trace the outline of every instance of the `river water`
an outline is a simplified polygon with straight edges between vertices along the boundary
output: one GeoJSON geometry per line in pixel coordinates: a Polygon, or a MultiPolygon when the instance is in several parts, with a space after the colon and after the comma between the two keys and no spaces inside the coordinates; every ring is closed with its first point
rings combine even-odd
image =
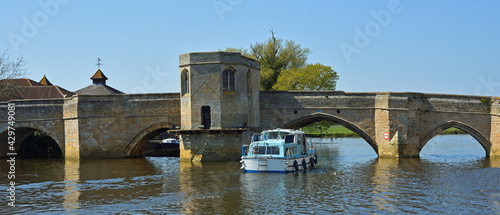
{"type": "Polygon", "coordinates": [[[62,159],[25,159],[16,161],[16,196],[15,209],[8,206],[7,192],[9,180],[6,171],[9,167],[8,162],[0,162],[1,173],[0,186],[3,200],[0,209],[0,214],[26,213],[31,214],[185,214],[207,213],[228,214],[305,214],[325,214],[329,213],[362,214],[500,214],[500,158],[487,158],[484,151],[478,143],[468,135],[435,136],[426,146],[418,159],[380,159],[364,140],[357,138],[349,138],[329,139],[315,140],[319,161],[316,169],[311,171],[283,174],[243,173],[239,168],[239,162],[221,162],[197,164],[179,162],[179,158],[167,157],[155,157],[147,158],[69,161],[62,159]]]}

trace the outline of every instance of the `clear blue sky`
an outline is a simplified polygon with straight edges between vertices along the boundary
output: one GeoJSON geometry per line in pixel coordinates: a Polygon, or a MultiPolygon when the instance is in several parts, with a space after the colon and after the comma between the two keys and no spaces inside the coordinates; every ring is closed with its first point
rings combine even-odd
{"type": "Polygon", "coordinates": [[[109,79],[107,84],[127,93],[138,92],[179,92],[179,82],[178,55],[189,52],[212,51],[233,47],[249,48],[250,44],[267,40],[270,36],[270,29],[274,29],[277,37],[292,40],[310,49],[309,63],[320,63],[330,66],[340,74],[337,89],[349,92],[370,92],[391,91],[500,96],[500,1],[491,0],[477,1],[412,1],[408,0],[354,1],[271,1],[237,0],[158,1],[26,0],[0,0],[0,51],[7,50],[7,55],[12,59],[22,56],[27,60],[28,78],[38,81],[45,75],[52,83],[72,91],[80,89],[91,84],[90,77],[97,71],[96,58],[103,59],[101,69],[109,79]]]}

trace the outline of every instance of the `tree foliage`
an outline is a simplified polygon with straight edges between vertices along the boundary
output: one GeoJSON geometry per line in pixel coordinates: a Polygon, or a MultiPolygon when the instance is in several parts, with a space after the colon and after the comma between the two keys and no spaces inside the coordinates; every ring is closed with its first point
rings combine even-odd
{"type": "Polygon", "coordinates": [[[271,38],[264,42],[257,42],[250,46],[249,50],[242,48],[227,48],[226,51],[234,51],[239,52],[244,56],[252,58],[261,62],[261,90],[265,91],[276,90],[334,90],[338,79],[336,72],[329,67],[318,63],[313,65],[307,64],[308,56],[311,52],[308,48],[301,47],[301,45],[289,40],[284,41],[275,37],[274,33],[271,29],[271,38]],[[286,80],[290,78],[299,78],[307,77],[299,83],[294,83],[286,80]],[[308,77],[309,73],[313,74],[313,77],[308,77]],[[315,78],[320,78],[323,80],[312,80],[315,78]],[[321,84],[316,87],[315,84],[321,84]],[[306,83],[307,80],[311,83],[306,83]],[[319,71],[314,70],[319,69],[319,71]]]}
{"type": "Polygon", "coordinates": [[[336,71],[329,67],[318,63],[316,64],[309,64],[306,66],[301,68],[285,70],[281,72],[276,84],[273,86],[273,90],[335,90],[336,86],[336,82],[339,78],[336,71]]]}
{"type": "Polygon", "coordinates": [[[251,55],[257,60],[261,62],[261,86],[262,90],[267,91],[272,90],[278,79],[278,78],[283,70],[303,68],[306,65],[307,57],[310,52],[309,48],[303,48],[298,44],[293,41],[288,40],[284,42],[282,39],[278,39],[274,37],[274,32],[271,31],[272,37],[265,42],[259,43],[258,42],[251,46],[251,55]]]}
{"type": "Polygon", "coordinates": [[[0,101],[5,101],[11,99],[14,91],[16,90],[14,84],[13,86],[10,80],[15,78],[19,78],[25,75],[26,71],[24,67],[26,63],[23,57],[11,61],[5,52],[0,56],[0,101]]]}

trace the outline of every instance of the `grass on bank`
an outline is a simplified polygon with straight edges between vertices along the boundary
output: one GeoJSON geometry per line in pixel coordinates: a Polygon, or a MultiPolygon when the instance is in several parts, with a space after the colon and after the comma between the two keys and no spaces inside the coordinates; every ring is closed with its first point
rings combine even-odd
{"type": "MultiPolygon", "coordinates": [[[[334,125],[329,127],[327,128],[329,129],[320,129],[316,127],[311,128],[310,126],[308,127],[303,127],[302,129],[306,134],[307,135],[311,137],[320,137],[337,138],[350,137],[355,138],[360,136],[358,135],[352,131],[342,126],[338,125],[334,125]]],[[[455,128],[451,128],[447,129],[439,133],[439,135],[460,134],[466,134],[465,132],[459,129],[455,128]]]]}
{"type": "Polygon", "coordinates": [[[331,126],[326,129],[320,129],[316,127],[310,128],[312,127],[303,127],[302,129],[308,136],[315,137],[332,137],[336,138],[345,137],[358,137],[360,136],[345,127],[338,125],[333,125],[335,126],[331,126]]]}

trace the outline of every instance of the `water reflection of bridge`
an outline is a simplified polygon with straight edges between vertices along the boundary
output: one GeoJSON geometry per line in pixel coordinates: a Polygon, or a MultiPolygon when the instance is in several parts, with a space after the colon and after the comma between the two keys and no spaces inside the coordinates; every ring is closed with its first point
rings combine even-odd
{"type": "MultiPolygon", "coordinates": [[[[42,166],[31,160],[21,160],[18,165],[24,169],[35,169],[44,166],[42,178],[31,172],[20,171],[18,177],[26,182],[18,188],[29,196],[19,195],[19,202],[26,211],[30,207],[37,210],[64,211],[70,214],[83,212],[106,213],[112,212],[143,213],[153,211],[169,213],[237,213],[243,211],[250,213],[308,212],[312,209],[317,212],[379,211],[388,213],[405,211],[405,207],[411,207],[414,211],[423,208],[422,212],[429,212],[433,209],[414,204],[432,204],[446,210],[451,206],[441,205],[448,197],[455,200],[462,191],[458,188],[467,187],[467,198],[478,198],[485,210],[498,208],[497,181],[496,174],[486,175],[482,173],[497,173],[496,168],[500,167],[500,159],[493,157],[477,158],[474,162],[464,161],[458,164],[415,158],[396,159],[392,158],[379,158],[370,155],[371,159],[351,158],[346,152],[342,155],[325,155],[319,164],[320,168],[312,171],[289,174],[245,174],[239,168],[238,162],[213,162],[201,163],[179,162],[178,158],[119,159],[93,160],[43,160],[42,166]],[[31,198],[38,195],[51,197],[51,204],[47,204],[47,198],[31,198]],[[350,158],[350,164],[342,160],[350,158]],[[344,172],[334,176],[333,172],[344,172]],[[54,204],[60,207],[54,209],[54,204]]],[[[0,167],[5,169],[8,164],[0,163],[0,167]]],[[[327,154],[333,151],[325,150],[327,154]]]]}

